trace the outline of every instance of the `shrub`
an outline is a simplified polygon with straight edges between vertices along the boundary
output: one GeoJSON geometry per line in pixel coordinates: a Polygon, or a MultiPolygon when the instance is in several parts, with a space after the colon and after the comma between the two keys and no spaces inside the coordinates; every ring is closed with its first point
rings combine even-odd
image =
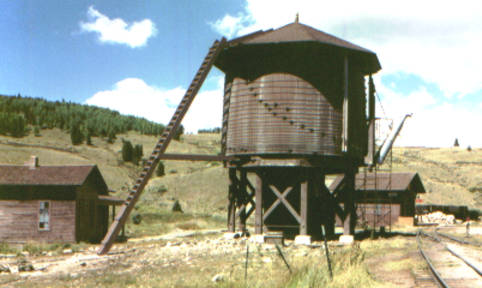
{"type": "Polygon", "coordinates": [[[161,177],[165,175],[165,167],[163,162],[161,161],[160,161],[157,167],[156,172],[156,176],[161,177]]]}
{"type": "Polygon", "coordinates": [[[173,139],[178,141],[180,140],[180,136],[184,133],[184,129],[183,125],[180,125],[177,129],[173,137],[173,139]]]}
{"type": "Polygon", "coordinates": [[[136,215],[135,213],[132,217],[132,222],[137,225],[141,223],[142,219],[142,218],[141,214],[136,213],[136,215]]]}

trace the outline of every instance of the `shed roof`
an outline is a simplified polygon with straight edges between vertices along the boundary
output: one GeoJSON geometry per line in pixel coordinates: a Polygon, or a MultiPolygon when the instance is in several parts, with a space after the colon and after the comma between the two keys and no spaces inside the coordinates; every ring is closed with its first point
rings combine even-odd
{"type": "MultiPolygon", "coordinates": [[[[367,173],[366,175],[363,173],[357,173],[355,179],[355,191],[394,191],[401,192],[409,190],[415,193],[425,193],[425,189],[418,173],[367,173]]],[[[344,177],[342,174],[336,178],[330,186],[330,190],[333,191],[341,184],[344,177]]]]}
{"type": "Polygon", "coordinates": [[[66,185],[73,186],[82,185],[93,170],[98,170],[97,165],[69,166],[39,166],[34,168],[27,166],[0,165],[0,185],[66,185]]]}

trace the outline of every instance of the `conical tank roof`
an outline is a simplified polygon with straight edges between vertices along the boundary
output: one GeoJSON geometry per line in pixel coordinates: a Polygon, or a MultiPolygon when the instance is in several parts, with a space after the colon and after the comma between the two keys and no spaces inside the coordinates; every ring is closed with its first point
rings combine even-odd
{"type": "Polygon", "coordinates": [[[368,73],[374,73],[380,70],[381,66],[375,53],[367,49],[342,39],[300,23],[295,22],[276,29],[272,29],[265,31],[259,31],[233,39],[228,42],[228,47],[224,52],[216,63],[217,67],[224,71],[226,69],[223,57],[229,57],[229,50],[241,47],[264,45],[277,45],[303,43],[303,42],[327,47],[338,48],[357,58],[361,58],[367,67],[364,70],[368,73]]]}

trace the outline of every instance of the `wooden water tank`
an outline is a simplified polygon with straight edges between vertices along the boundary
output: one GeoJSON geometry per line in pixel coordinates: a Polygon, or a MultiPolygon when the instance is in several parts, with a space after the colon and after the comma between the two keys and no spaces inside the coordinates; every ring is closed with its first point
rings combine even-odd
{"type": "Polygon", "coordinates": [[[220,69],[225,72],[225,87],[223,133],[223,147],[226,155],[235,156],[277,156],[293,158],[301,157],[326,156],[343,157],[347,155],[361,159],[367,154],[367,122],[364,77],[381,69],[377,57],[373,52],[302,24],[296,22],[274,30],[250,34],[230,41],[228,46],[220,55],[215,64],[220,69]],[[343,126],[346,129],[349,141],[342,148],[343,126]],[[348,112],[345,121],[343,103],[348,97],[348,112]]]}
{"type": "Polygon", "coordinates": [[[227,132],[227,155],[256,154],[266,154],[339,155],[341,151],[341,141],[342,115],[340,109],[336,109],[333,104],[329,102],[323,94],[308,82],[297,76],[286,73],[274,73],[264,75],[251,82],[238,78],[233,78],[229,105],[229,124],[227,132]]]}

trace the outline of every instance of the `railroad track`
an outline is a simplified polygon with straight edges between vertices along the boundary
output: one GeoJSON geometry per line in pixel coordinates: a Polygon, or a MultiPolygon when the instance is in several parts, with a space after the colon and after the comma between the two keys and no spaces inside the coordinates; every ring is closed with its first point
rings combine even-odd
{"type": "MultiPolygon", "coordinates": [[[[481,254],[478,249],[461,251],[460,247],[453,247],[456,245],[448,245],[438,236],[436,232],[432,233],[427,233],[420,230],[417,234],[417,241],[419,252],[425,260],[432,275],[431,280],[424,274],[418,276],[416,282],[421,287],[482,287],[482,273],[480,267],[480,259],[468,258],[467,255],[477,256],[481,254]],[[429,239],[429,242],[422,241],[422,235],[425,239],[429,239]]],[[[459,241],[467,248],[467,244],[459,241]]]]}
{"type": "Polygon", "coordinates": [[[441,228],[436,228],[435,231],[434,231],[437,236],[441,236],[442,237],[458,243],[472,246],[481,247],[482,247],[482,243],[481,243],[474,241],[469,241],[449,234],[443,233],[438,230],[441,228]]]}

